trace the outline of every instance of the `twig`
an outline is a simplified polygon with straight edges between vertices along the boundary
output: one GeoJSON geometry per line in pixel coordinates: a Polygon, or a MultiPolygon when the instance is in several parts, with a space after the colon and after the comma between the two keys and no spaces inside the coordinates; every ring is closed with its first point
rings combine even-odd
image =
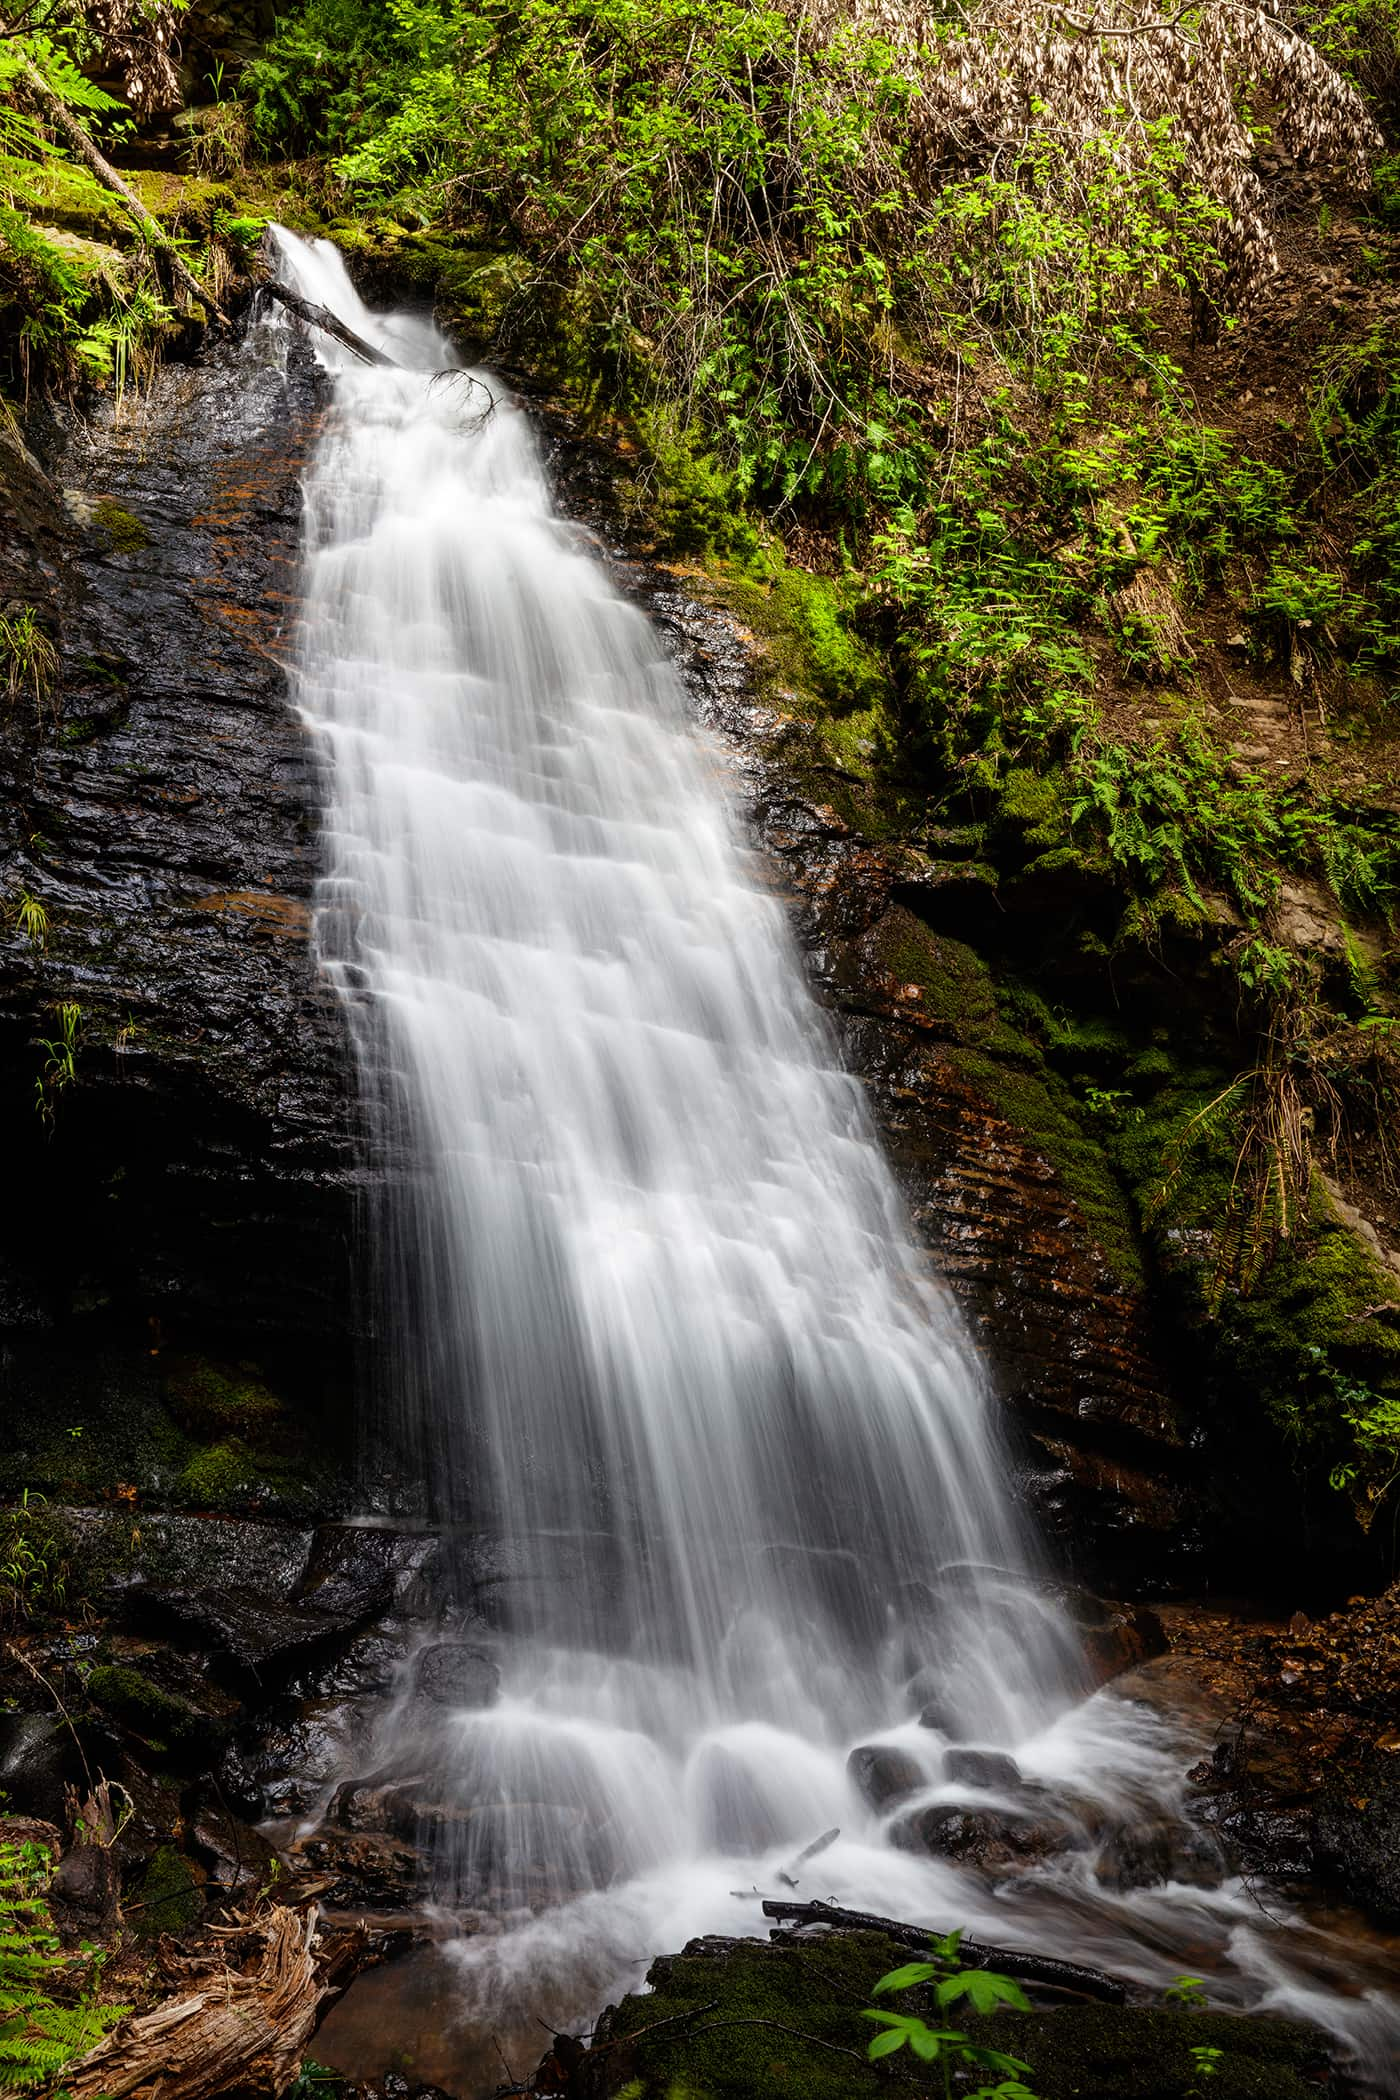
{"type": "Polygon", "coordinates": [[[803,2030],[796,2029],[777,2022],[750,2017],[737,2017],[695,2029],[690,2039],[694,2039],[701,2035],[733,2027],[758,2027],[781,2033],[832,2053],[842,2055],[865,2068],[867,2060],[863,2053],[846,2046],[833,2043],[803,2030]]]}
{"type": "Polygon", "coordinates": [[[362,338],[328,308],[306,300],[274,280],[269,278],[259,288],[261,292],[275,299],[304,323],[330,336],[363,362],[375,366],[397,368],[397,361],[362,338]]]}

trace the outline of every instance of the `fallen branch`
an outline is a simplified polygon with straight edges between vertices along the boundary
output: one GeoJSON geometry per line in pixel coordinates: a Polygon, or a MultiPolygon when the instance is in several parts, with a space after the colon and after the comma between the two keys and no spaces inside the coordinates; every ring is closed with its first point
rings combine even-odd
{"type": "MultiPolygon", "coordinates": [[[[60,132],[71,149],[104,187],[119,198],[150,244],[164,254],[177,282],[193,300],[226,322],[228,317],[191,271],[177,245],[119,173],[106,160],[86,130],[40,72],[27,58],[18,58],[18,77],[49,123],[60,132]]],[[[0,23],[0,40],[14,33],[0,23]]]]}
{"type": "Polygon", "coordinates": [[[261,292],[275,299],[307,325],[318,329],[331,337],[363,362],[375,366],[397,368],[397,361],[352,331],[332,310],[304,299],[274,280],[268,279],[259,288],[261,292]]]}
{"type": "Polygon", "coordinates": [[[345,1934],[328,1945],[316,1946],[317,1911],[302,1916],[282,1905],[223,1934],[228,1944],[225,1959],[201,1958],[182,1965],[198,1985],[142,2014],[127,2015],[91,2052],[64,2068],[62,2084],[66,2100],[120,2100],[159,2093],[161,2100],[210,2100],[229,2091],[281,2093],[293,2082],[326,2002],[340,1993],[366,1959],[369,1943],[365,1934],[345,1934]]]}
{"type": "MultiPolygon", "coordinates": [[[[1023,1980],[1069,1990],[1113,2005],[1126,2002],[1126,1986],[1100,1970],[1024,1951],[990,1946],[962,1939],[958,1957],[968,1966],[984,1967],[1023,1980]]],[[[896,1942],[927,1953],[934,1930],[851,1910],[820,1901],[803,1903],[768,1898],[761,1906],[766,1917],[803,1924],[819,1924],[847,1930],[875,1931],[896,1942]]]]}

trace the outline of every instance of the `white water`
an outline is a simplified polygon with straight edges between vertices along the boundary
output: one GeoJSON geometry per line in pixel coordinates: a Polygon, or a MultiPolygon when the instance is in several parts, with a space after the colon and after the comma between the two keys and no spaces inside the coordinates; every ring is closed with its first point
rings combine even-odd
{"type": "Polygon", "coordinates": [[[460,1944],[464,2005],[596,2003],[697,1930],[757,1930],[756,1903],[738,1897],[829,1826],[843,1835],[803,1876],[803,1892],[1085,1955],[1159,1983],[1184,1966],[1219,1968],[1222,1994],[1243,2002],[1304,1988],[1238,1885],[1108,1896],[1094,1877],[1090,1823],[1180,1819],[1180,1755],[1155,1721],[1110,1698],[1081,1700],[1075,1649],[1009,1493],[994,1414],[969,1343],[917,1252],[861,1100],[806,989],[781,910],[746,859],[718,754],[690,726],[658,639],[552,507],[528,418],[499,390],[491,414],[428,322],[367,311],[331,246],[280,236],[286,277],[406,368],[370,368],[323,344],[336,392],[307,486],[309,552],[297,695],[330,760],[320,949],[351,1010],[378,1160],[392,1193],[381,1219],[397,1439],[470,1541],[505,1675],[502,1700],[413,1747],[439,1815],[441,1897],[518,1912],[518,1930],[460,1944]],[[1095,1806],[1073,1848],[997,1895],[953,1866],[894,1849],[845,1774],[854,1743],[897,1744],[924,1767],[924,1801],[969,1798],[940,1777],[947,1740],[1013,1747],[1027,1777],[1095,1806]]]}

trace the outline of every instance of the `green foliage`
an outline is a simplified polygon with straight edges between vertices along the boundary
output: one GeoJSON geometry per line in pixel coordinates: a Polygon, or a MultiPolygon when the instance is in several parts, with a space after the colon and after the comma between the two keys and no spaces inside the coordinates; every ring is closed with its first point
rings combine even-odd
{"type": "Polygon", "coordinates": [[[42,706],[58,676],[58,652],[32,607],[24,606],[0,614],[0,675],[11,706],[27,690],[37,705],[42,706]]]}
{"type": "Polygon", "coordinates": [[[52,1866],[47,1852],[32,1844],[15,1845],[0,1840],[0,2090],[18,2092],[54,2087],[63,2068],[88,2050],[131,2008],[100,2002],[103,1957],[95,1948],[83,1948],[76,1960],[62,1955],[43,1899],[52,1866]]]}
{"type": "Polygon", "coordinates": [[[1355,81],[1387,117],[1394,118],[1396,98],[1400,88],[1400,4],[1395,0],[1302,0],[1298,12],[1305,31],[1331,62],[1355,81]]]}
{"type": "Polygon", "coordinates": [[[52,1130],[58,1098],[77,1080],[76,1061],[82,1022],[82,1009],[75,1001],[60,1002],[55,1011],[58,1027],[55,1037],[40,1039],[39,1048],[44,1053],[40,1070],[35,1082],[36,1107],[42,1121],[52,1130]]]}
{"type": "Polygon", "coordinates": [[[297,2078],[289,2089],[285,2100],[334,2100],[334,2096],[341,2091],[344,2081],[339,2073],[311,2058],[303,2059],[297,2078]]]}
{"type": "Polygon", "coordinates": [[[39,898],[25,886],[19,886],[9,906],[9,916],[35,949],[42,949],[46,944],[50,923],[47,909],[39,898]]]}
{"type": "MultiPolygon", "coordinates": [[[[143,383],[176,315],[161,290],[153,255],[127,211],[23,106],[27,69],[32,69],[88,130],[118,136],[131,122],[124,105],[96,84],[97,76],[111,71],[98,13],[70,0],[53,0],[41,10],[26,9],[0,43],[0,201],[0,380],[27,389],[36,376],[64,384],[110,386],[120,396],[128,386],[143,383]]],[[[184,0],[151,0],[127,18],[118,36],[119,54],[130,58],[131,40],[184,0]]],[[[149,46],[147,61],[127,66],[135,80],[151,83],[160,73],[175,81],[159,39],[149,46]]]]}
{"type": "Polygon", "coordinates": [[[61,1539],[47,1515],[46,1497],[23,1488],[18,1503],[0,1511],[0,1613],[19,1624],[48,1611],[62,1608],[66,1598],[69,1571],[61,1539]]]}
{"type": "MultiPolygon", "coordinates": [[[[882,2029],[867,2046],[869,2060],[881,2061],[906,2048],[917,2061],[935,2067],[948,2100],[956,2084],[965,2093],[965,2077],[991,2071],[1001,2075],[995,2085],[983,2083],[969,2100],[1036,2100],[1024,2079],[1031,2067],[1017,2058],[979,2043],[964,2031],[942,2025],[931,2027],[917,2014],[870,2008],[861,2015],[882,2029]]],[[[878,1979],[871,1994],[901,1993],[932,1984],[931,1998],[938,2014],[963,2001],[968,2012],[986,2016],[1002,2006],[1028,2012],[1030,2003],[1014,1980],[993,1972],[962,1968],[959,1955],[961,1932],[933,1941],[931,1961],[905,1964],[878,1979]]]]}

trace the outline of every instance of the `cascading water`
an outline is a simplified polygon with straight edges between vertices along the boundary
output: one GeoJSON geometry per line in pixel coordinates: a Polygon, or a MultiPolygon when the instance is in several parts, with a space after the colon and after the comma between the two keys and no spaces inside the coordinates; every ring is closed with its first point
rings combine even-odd
{"type": "MultiPolygon", "coordinates": [[[[698,1930],[753,1930],[755,1907],[732,1895],[831,1825],[844,1833],[822,1857],[820,1894],[976,1927],[991,1899],[957,1869],[898,1849],[846,1777],[852,1744],[900,1748],[926,1779],[915,1805],[969,1794],[942,1783],[946,1740],[1014,1747],[1027,1779],[1053,1789],[1068,1830],[1087,1796],[1103,1815],[1180,1817],[1179,1757],[1159,1726],[1121,1702],[1082,1699],[1074,1648],[1009,1491],[994,1415],[958,1320],[916,1253],[861,1099],[804,984],[780,908],[745,862],[716,753],[693,732],[658,640],[551,505],[527,417],[455,361],[426,321],[367,311],[333,247],[279,235],[285,279],[399,361],[370,368],[325,344],[336,392],[307,487],[309,558],[296,694],[330,759],[320,950],[349,1007],[389,1203],[380,1221],[399,1448],[417,1453],[435,1504],[473,1542],[504,1680],[497,1704],[459,1713],[416,1754],[434,1799],[441,1899],[537,1914],[504,1937],[462,1942],[464,2000],[553,1988],[583,2003],[635,1978],[642,1959],[698,1930]]],[[[1054,1938],[1151,1980],[1172,1974],[1171,1945],[1211,1943],[1237,1999],[1288,1998],[1279,1956],[1244,1957],[1256,1921],[1231,1885],[1113,1898],[1097,1886],[1082,1843],[998,1898],[995,1938],[1054,1938]]]]}

